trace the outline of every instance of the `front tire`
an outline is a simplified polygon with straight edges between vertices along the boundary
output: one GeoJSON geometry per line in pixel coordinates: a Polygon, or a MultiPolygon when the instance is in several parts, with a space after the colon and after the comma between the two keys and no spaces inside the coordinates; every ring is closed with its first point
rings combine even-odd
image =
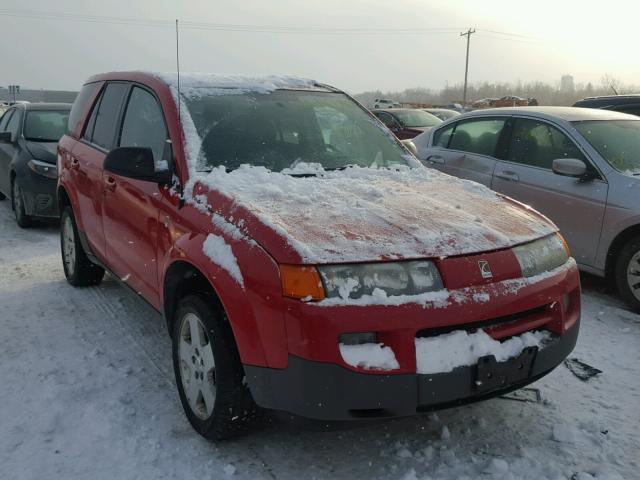
{"type": "Polygon", "coordinates": [[[640,236],[636,236],[627,242],[619,254],[616,262],[615,275],[619,292],[627,304],[636,312],[640,312],[640,236]]]}
{"type": "Polygon", "coordinates": [[[61,251],[64,271],[67,282],[74,286],[80,287],[97,285],[101,282],[106,271],[101,267],[94,264],[88,259],[80,241],[74,216],[71,207],[67,206],[62,212],[60,224],[61,251]]]}
{"type": "Polygon", "coordinates": [[[213,298],[197,295],[188,295],[180,301],[174,317],[173,338],[173,360],[175,376],[181,402],[189,422],[200,435],[211,440],[220,440],[232,437],[245,432],[251,420],[255,417],[258,410],[244,381],[244,373],[231,329],[226,316],[220,307],[215,304],[213,298]]]}
{"type": "Polygon", "coordinates": [[[24,197],[21,188],[16,178],[12,183],[12,205],[14,212],[15,218],[18,225],[22,228],[29,228],[32,224],[32,220],[31,216],[27,215],[26,212],[24,202],[24,197]]]}

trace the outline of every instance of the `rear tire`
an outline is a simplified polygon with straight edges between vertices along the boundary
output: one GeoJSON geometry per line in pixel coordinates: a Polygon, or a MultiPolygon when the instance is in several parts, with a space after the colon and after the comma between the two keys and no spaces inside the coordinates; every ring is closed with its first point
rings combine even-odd
{"type": "Polygon", "coordinates": [[[223,440],[246,432],[251,421],[255,419],[259,410],[254,402],[244,378],[244,373],[233,335],[226,315],[211,297],[196,295],[187,295],[179,303],[174,317],[172,337],[174,370],[180,399],[187,418],[195,430],[204,437],[211,440],[223,440]]]}
{"type": "Polygon", "coordinates": [[[620,252],[616,261],[615,273],[616,283],[620,294],[627,304],[636,312],[640,312],[640,236],[636,236],[626,243],[620,252]]]}
{"type": "Polygon", "coordinates": [[[103,268],[92,263],[88,258],[84,250],[80,241],[74,216],[71,207],[67,206],[63,210],[61,217],[60,226],[61,250],[63,266],[66,279],[72,285],[78,287],[91,286],[99,284],[103,279],[105,272],[103,268]]]}
{"type": "Polygon", "coordinates": [[[18,181],[15,178],[12,184],[12,205],[14,212],[15,218],[18,225],[22,228],[29,228],[32,224],[32,220],[31,216],[27,215],[25,209],[24,201],[24,197],[18,181]]]}

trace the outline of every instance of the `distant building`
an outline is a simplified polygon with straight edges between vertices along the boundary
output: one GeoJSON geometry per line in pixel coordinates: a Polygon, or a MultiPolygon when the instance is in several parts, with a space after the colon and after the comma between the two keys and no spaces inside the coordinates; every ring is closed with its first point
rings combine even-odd
{"type": "Polygon", "coordinates": [[[574,83],[574,77],[571,75],[563,75],[561,78],[561,82],[560,87],[561,91],[566,92],[570,92],[574,91],[575,88],[574,83]]]}
{"type": "MultiPolygon", "coordinates": [[[[41,102],[57,102],[72,103],[77,95],[78,92],[66,91],[44,90],[37,90],[21,89],[19,94],[16,96],[16,100],[27,101],[34,103],[41,102]]],[[[0,87],[0,102],[13,102],[13,96],[6,87],[0,87]]]]}

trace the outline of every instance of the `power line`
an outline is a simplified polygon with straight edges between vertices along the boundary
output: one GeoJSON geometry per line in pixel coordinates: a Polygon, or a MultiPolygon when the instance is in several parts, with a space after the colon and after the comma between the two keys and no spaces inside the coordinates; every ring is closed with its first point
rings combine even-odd
{"type": "MultiPolygon", "coordinates": [[[[182,28],[205,30],[256,33],[295,34],[320,35],[406,35],[443,34],[454,33],[460,29],[456,27],[427,27],[404,28],[370,27],[361,28],[353,27],[342,27],[332,28],[312,26],[302,26],[298,27],[245,24],[229,24],[181,21],[180,24],[182,28]]],[[[0,9],[0,16],[20,18],[28,18],[46,20],[59,20],[107,24],[158,27],[169,27],[174,25],[173,21],[154,19],[149,19],[125,17],[117,17],[55,12],[39,12],[23,10],[14,10],[0,9]]]]}

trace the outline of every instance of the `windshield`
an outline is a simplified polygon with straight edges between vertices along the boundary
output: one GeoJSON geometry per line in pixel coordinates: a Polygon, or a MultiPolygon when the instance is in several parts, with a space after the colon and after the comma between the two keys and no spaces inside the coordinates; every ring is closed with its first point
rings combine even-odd
{"type": "Polygon", "coordinates": [[[592,121],[573,122],[574,126],[608,163],[621,172],[628,175],[640,176],[640,120],[600,120],[592,121]]]}
{"type": "Polygon", "coordinates": [[[397,111],[394,113],[405,127],[432,127],[442,122],[442,120],[431,114],[421,110],[411,110],[407,111],[397,111]]]}
{"type": "Polygon", "coordinates": [[[58,142],[65,132],[67,125],[69,114],[68,110],[59,111],[27,110],[24,128],[24,136],[26,140],[45,142],[58,142]]]}
{"type": "Polygon", "coordinates": [[[221,93],[220,89],[194,89],[186,102],[198,134],[202,141],[197,166],[197,171],[209,171],[216,166],[224,166],[228,170],[233,170],[244,164],[265,167],[273,172],[295,167],[301,163],[319,164],[323,169],[338,169],[353,165],[365,167],[387,167],[408,164],[405,150],[392,138],[357,104],[341,93],[306,91],[280,90],[270,93],[261,93],[231,90],[221,93]]]}

